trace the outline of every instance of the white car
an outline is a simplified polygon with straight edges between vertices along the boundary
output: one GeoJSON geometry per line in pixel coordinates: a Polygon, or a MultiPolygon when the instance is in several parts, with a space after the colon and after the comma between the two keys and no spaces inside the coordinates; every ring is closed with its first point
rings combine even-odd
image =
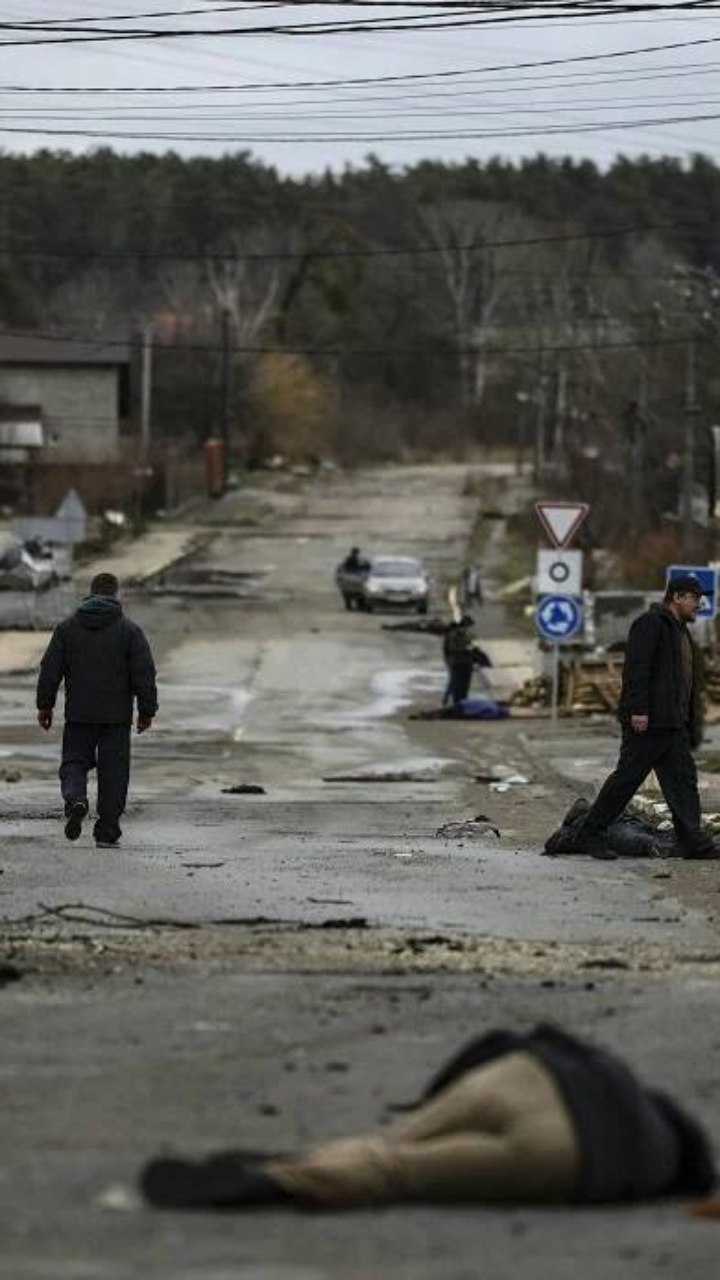
{"type": "Polygon", "coordinates": [[[362,591],[365,610],[371,612],[378,606],[396,606],[415,609],[420,614],[428,613],[429,581],[426,569],[420,560],[408,557],[377,556],[372,559],[370,569],[362,583],[362,591]]]}

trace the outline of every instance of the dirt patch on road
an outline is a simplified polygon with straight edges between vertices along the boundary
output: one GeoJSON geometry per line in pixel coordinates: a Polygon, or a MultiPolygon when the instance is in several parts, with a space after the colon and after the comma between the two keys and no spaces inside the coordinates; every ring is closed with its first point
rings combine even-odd
{"type": "Polygon", "coordinates": [[[363,922],[351,917],[346,924],[336,918],[298,926],[272,922],[206,925],[196,930],[186,924],[175,928],[149,925],[128,930],[110,928],[100,937],[96,926],[86,933],[63,925],[50,936],[37,936],[19,931],[6,937],[4,959],[29,978],[141,972],[151,968],[179,970],[200,965],[210,972],[281,972],[410,974],[415,973],[474,973],[485,979],[496,977],[530,978],[542,981],[573,978],[590,983],[598,976],[666,975],[678,971],[720,975],[720,946],[717,950],[649,944],[561,944],[554,942],[521,941],[485,936],[475,938],[368,928],[363,922]]]}

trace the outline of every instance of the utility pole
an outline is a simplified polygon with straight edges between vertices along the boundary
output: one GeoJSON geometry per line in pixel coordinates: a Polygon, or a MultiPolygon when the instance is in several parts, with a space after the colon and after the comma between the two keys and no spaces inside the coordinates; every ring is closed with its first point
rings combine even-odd
{"type": "Polygon", "coordinates": [[[687,563],[692,552],[693,530],[693,509],[692,505],[693,493],[695,451],[695,425],[698,412],[697,390],[696,344],[694,334],[688,342],[685,390],[683,467],[681,505],[681,537],[682,555],[687,563]]]}
{"type": "Polygon", "coordinates": [[[535,482],[539,482],[545,463],[545,427],[546,405],[546,389],[547,381],[544,356],[541,357],[536,395],[536,407],[534,453],[534,462],[535,482]]]}
{"type": "Polygon", "coordinates": [[[152,403],[153,351],[153,341],[152,328],[150,322],[145,322],[141,334],[141,356],[140,379],[141,383],[140,400],[140,433],[141,455],[143,462],[147,461],[150,453],[152,433],[151,409],[152,403]]]}
{"type": "Polygon", "coordinates": [[[231,403],[230,326],[230,313],[228,307],[223,307],[221,314],[221,359],[220,382],[220,432],[224,448],[224,479],[227,480],[229,468],[231,403]]]}
{"type": "Polygon", "coordinates": [[[565,429],[567,409],[567,395],[568,375],[566,367],[562,364],[558,368],[557,375],[553,454],[556,465],[562,463],[565,441],[565,429]]]}
{"type": "Polygon", "coordinates": [[[531,398],[528,392],[521,390],[516,393],[515,399],[518,406],[516,417],[515,450],[515,468],[517,476],[522,473],[526,441],[526,427],[528,408],[528,404],[531,398]]]}

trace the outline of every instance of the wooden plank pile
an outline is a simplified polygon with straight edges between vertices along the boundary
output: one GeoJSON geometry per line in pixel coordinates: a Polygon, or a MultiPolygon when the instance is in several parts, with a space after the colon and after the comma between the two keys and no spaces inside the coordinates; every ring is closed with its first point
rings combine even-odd
{"type": "MultiPolygon", "coordinates": [[[[562,715],[579,715],[595,713],[616,714],[619,702],[622,676],[622,661],[612,657],[587,656],[575,658],[561,665],[559,676],[559,710],[562,715]]],[[[538,676],[528,680],[514,692],[509,701],[515,715],[531,714],[550,707],[552,691],[551,682],[548,676],[538,676]]]]}
{"type": "Polygon", "coordinates": [[[616,714],[619,706],[622,678],[622,663],[609,656],[599,657],[588,655],[574,660],[566,669],[566,686],[563,704],[571,713],[578,714],[603,713],[616,714]]]}

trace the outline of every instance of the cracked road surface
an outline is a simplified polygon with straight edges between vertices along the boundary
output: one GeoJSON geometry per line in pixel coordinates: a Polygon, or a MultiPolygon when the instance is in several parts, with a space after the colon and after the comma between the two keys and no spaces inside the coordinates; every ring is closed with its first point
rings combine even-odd
{"type": "MultiPolygon", "coordinates": [[[[545,831],[567,804],[569,791],[547,768],[545,730],[522,735],[517,723],[461,725],[408,721],[410,707],[438,705],[445,680],[437,638],[380,629],[389,618],[344,612],[332,582],[332,568],[349,546],[425,556],[433,574],[436,607],[461,562],[478,501],[467,494],[468,467],[382,468],[228,499],[214,508],[202,552],[151,590],[131,594],[127,607],[155,642],[161,675],[161,715],[153,732],[136,742],[132,798],[121,851],[97,853],[86,832],[76,846],[66,845],[56,813],[57,733],[50,741],[32,727],[32,677],[15,677],[0,684],[3,764],[21,770],[21,781],[5,785],[0,896],[5,956],[24,976],[0,989],[3,1056],[2,1280],[122,1280],[139,1275],[170,1280],[380,1280],[473,1280],[481,1271],[496,1280],[673,1276],[707,1280],[717,1252],[718,1230],[690,1219],[680,1204],[614,1211],[397,1210],[329,1219],[264,1215],[179,1217],[103,1210],[97,1200],[109,1183],[130,1182],[143,1156],[166,1145],[199,1151],[232,1143],[280,1150],[381,1123],[393,1103],[411,1098],[448,1051],[489,1024],[557,1020],[620,1049],[656,1082],[679,1090],[720,1138],[717,870],[693,867],[692,895],[685,892],[686,870],[670,865],[545,860],[537,855],[545,831]],[[434,838],[441,823],[480,812],[498,822],[502,838],[457,842],[434,838]],[[531,784],[499,796],[472,779],[481,762],[520,768],[531,784]],[[405,781],[326,782],[324,778],[374,769],[405,773],[405,781]],[[266,795],[223,795],[238,783],[261,784],[266,795]]],[[[498,607],[482,612],[483,638],[501,643],[512,634],[498,607]]]]}

